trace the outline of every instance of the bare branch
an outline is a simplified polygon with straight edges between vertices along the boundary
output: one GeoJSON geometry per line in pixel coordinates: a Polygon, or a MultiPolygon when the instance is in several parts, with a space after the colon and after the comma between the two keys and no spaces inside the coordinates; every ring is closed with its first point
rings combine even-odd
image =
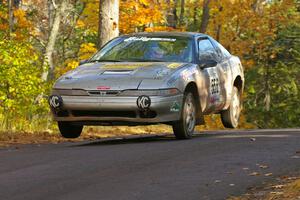
{"type": "Polygon", "coordinates": [[[52,3],[55,10],[57,9],[57,4],[56,6],[55,0],[51,0],[52,3]]]}

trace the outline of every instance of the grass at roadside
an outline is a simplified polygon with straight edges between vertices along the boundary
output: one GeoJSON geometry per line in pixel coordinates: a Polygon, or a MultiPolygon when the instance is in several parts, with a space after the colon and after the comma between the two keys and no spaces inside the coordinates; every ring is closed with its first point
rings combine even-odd
{"type": "Polygon", "coordinates": [[[300,200],[300,177],[282,177],[277,179],[276,183],[266,185],[262,187],[257,188],[253,188],[246,193],[246,194],[239,197],[232,197],[227,200],[300,200]]]}
{"type": "MultiPolygon", "coordinates": [[[[24,144],[47,143],[56,143],[68,141],[77,141],[97,139],[111,137],[117,137],[121,136],[150,134],[173,133],[171,126],[163,125],[135,126],[105,126],[91,127],[89,126],[84,128],[83,132],[80,138],[76,139],[68,140],[61,137],[54,122],[50,127],[52,127],[48,130],[43,130],[46,128],[32,129],[35,131],[0,131],[0,146],[7,146],[19,144],[24,144]]],[[[211,130],[216,130],[224,129],[219,115],[214,115],[210,116],[205,116],[206,125],[196,126],[196,131],[211,130]]],[[[242,115],[241,124],[241,128],[253,128],[254,126],[247,123],[242,115]]]]}
{"type": "Polygon", "coordinates": [[[172,131],[171,127],[166,125],[152,125],[148,126],[137,126],[133,127],[123,126],[109,126],[89,127],[85,127],[82,134],[80,138],[74,139],[65,139],[60,136],[58,130],[54,131],[33,132],[11,131],[0,132],[0,146],[8,146],[22,144],[29,144],[52,143],[57,143],[69,141],[73,141],[73,142],[77,141],[90,140],[111,137],[116,137],[134,135],[152,134],[171,133],[172,131]]]}

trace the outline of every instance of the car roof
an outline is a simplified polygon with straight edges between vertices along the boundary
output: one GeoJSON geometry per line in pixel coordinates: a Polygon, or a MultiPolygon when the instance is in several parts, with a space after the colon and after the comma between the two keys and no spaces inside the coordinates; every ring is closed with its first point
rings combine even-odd
{"type": "Polygon", "coordinates": [[[186,37],[192,38],[197,37],[208,37],[208,35],[200,33],[194,32],[140,32],[136,33],[133,33],[125,35],[123,36],[135,36],[139,37],[143,36],[145,37],[154,36],[167,37],[165,36],[186,37]]]}

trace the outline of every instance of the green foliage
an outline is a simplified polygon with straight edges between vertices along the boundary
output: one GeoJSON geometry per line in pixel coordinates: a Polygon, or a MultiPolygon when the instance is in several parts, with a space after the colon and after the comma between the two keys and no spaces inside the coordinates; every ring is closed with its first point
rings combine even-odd
{"type": "Polygon", "coordinates": [[[248,95],[245,103],[247,119],[254,123],[259,127],[266,127],[270,128],[283,127],[295,127],[299,126],[300,108],[300,94],[299,90],[300,80],[300,26],[296,24],[288,27],[279,32],[278,37],[270,48],[273,52],[269,59],[260,65],[247,71],[246,76],[247,83],[246,84],[247,89],[246,91],[248,95]]]}
{"type": "Polygon", "coordinates": [[[41,69],[39,64],[38,55],[29,42],[23,41],[7,40],[5,39],[0,41],[0,106],[0,121],[2,129],[21,129],[30,127],[30,123],[40,113],[45,113],[47,109],[44,98],[38,102],[36,101],[39,94],[41,94],[45,89],[44,84],[41,83],[41,69]],[[28,124],[25,127],[24,124],[28,124]]]}

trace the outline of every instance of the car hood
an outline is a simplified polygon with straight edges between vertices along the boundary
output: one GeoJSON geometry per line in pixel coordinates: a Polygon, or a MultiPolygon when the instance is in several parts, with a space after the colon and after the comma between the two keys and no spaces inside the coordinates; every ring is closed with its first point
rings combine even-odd
{"type": "Polygon", "coordinates": [[[109,62],[111,63],[86,63],[67,73],[58,79],[53,88],[66,89],[73,89],[96,90],[116,90],[133,89],[137,89],[141,82],[146,79],[156,79],[161,80],[165,78],[170,76],[176,69],[185,65],[184,63],[156,62],[130,62],[123,63],[114,62],[116,63],[109,62]]]}

